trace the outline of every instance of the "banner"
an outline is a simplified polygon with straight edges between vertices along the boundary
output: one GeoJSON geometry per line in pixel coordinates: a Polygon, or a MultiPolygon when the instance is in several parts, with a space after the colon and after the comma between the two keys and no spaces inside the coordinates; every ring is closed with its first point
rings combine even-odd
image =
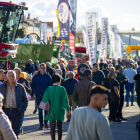
{"type": "Polygon", "coordinates": [[[114,33],[115,37],[115,52],[114,59],[117,59],[118,52],[117,48],[118,44],[118,36],[117,38],[118,33],[117,29],[117,25],[111,25],[111,29],[114,33]]]}
{"type": "Polygon", "coordinates": [[[109,30],[108,31],[110,43],[110,54],[109,58],[115,58],[115,36],[113,31],[109,30]]]}
{"type": "Polygon", "coordinates": [[[70,10],[70,16],[71,14],[70,19],[70,29],[69,44],[69,48],[72,54],[74,55],[75,53],[75,43],[76,29],[76,18],[77,4],[77,0],[69,0],[70,10]]]}
{"type": "Polygon", "coordinates": [[[122,56],[121,51],[122,41],[119,35],[117,35],[118,40],[117,41],[118,45],[117,43],[117,58],[122,58],[122,56]]]}
{"type": "Polygon", "coordinates": [[[41,23],[41,40],[43,40],[47,45],[47,23],[41,23]]]}
{"type": "Polygon", "coordinates": [[[95,63],[96,63],[96,59],[97,45],[96,38],[97,40],[97,36],[96,21],[96,13],[87,13],[86,16],[86,28],[87,42],[89,50],[89,61],[92,67],[94,62],[95,63]]]}
{"type": "Polygon", "coordinates": [[[107,52],[107,42],[108,28],[108,19],[106,18],[102,18],[102,29],[101,42],[101,48],[99,54],[99,63],[102,58],[103,62],[106,62],[107,52]]]}
{"type": "Polygon", "coordinates": [[[125,58],[124,57],[124,53],[123,42],[121,38],[121,59],[125,58]]]}
{"type": "Polygon", "coordinates": [[[58,15],[60,30],[60,39],[65,40],[69,40],[69,5],[68,0],[59,0],[58,7],[58,15]]]}
{"type": "Polygon", "coordinates": [[[56,14],[58,22],[58,37],[60,37],[60,28],[58,16],[58,10],[56,8],[56,14]]]}

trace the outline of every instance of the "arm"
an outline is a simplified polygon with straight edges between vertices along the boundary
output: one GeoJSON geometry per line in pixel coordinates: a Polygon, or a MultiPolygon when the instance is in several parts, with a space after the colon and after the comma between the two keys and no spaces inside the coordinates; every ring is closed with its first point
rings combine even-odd
{"type": "Polygon", "coordinates": [[[17,138],[13,130],[12,129],[10,122],[7,116],[5,114],[5,116],[1,114],[0,127],[0,131],[4,140],[17,140],[17,138]]]}
{"type": "Polygon", "coordinates": [[[70,105],[69,107],[69,105],[67,93],[65,88],[63,88],[62,93],[62,106],[65,110],[66,107],[68,114],[69,112],[70,105]]]}
{"type": "Polygon", "coordinates": [[[50,100],[49,92],[49,88],[47,88],[43,96],[42,101],[45,103],[50,100]]]}
{"type": "Polygon", "coordinates": [[[119,98],[120,98],[119,91],[118,92],[118,87],[116,86],[114,86],[114,90],[115,92],[118,97],[119,98]]]}
{"type": "Polygon", "coordinates": [[[100,72],[102,73],[101,79],[102,77],[102,85],[104,85],[106,81],[106,79],[104,74],[101,70],[100,72]]]}
{"type": "Polygon", "coordinates": [[[109,124],[107,120],[108,119],[103,119],[100,123],[98,127],[97,125],[97,133],[99,137],[100,140],[113,140],[113,138],[110,128],[109,124]]]}
{"type": "Polygon", "coordinates": [[[31,97],[35,96],[34,95],[35,85],[35,76],[34,76],[31,83],[31,90],[32,88],[31,97]]]}
{"type": "Polygon", "coordinates": [[[74,102],[78,105],[78,100],[79,102],[77,91],[76,93],[76,89],[74,85],[74,90],[73,97],[72,98],[74,102]]]}
{"type": "Polygon", "coordinates": [[[49,76],[49,86],[52,86],[52,79],[50,75],[49,76]]]}
{"type": "Polygon", "coordinates": [[[23,110],[21,111],[25,112],[28,105],[28,99],[27,94],[24,87],[22,87],[22,94],[23,98],[22,96],[23,102],[23,110]]]}

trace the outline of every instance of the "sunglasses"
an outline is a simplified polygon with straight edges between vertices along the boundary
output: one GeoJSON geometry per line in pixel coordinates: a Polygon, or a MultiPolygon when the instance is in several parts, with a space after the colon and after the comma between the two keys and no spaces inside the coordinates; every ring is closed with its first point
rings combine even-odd
{"type": "Polygon", "coordinates": [[[40,69],[45,69],[45,67],[44,67],[40,69]]]}

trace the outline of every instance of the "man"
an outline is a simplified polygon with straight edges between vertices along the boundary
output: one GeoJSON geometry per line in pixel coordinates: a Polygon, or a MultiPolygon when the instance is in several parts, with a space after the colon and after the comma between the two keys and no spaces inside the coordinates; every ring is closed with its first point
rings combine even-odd
{"type": "Polygon", "coordinates": [[[4,71],[4,76],[3,74],[4,78],[4,82],[7,82],[7,72],[9,71],[4,71]]]}
{"type": "Polygon", "coordinates": [[[55,73],[55,71],[52,67],[51,69],[51,64],[48,62],[46,62],[46,67],[47,65],[46,70],[50,75],[52,77],[55,73]]]}
{"type": "Polygon", "coordinates": [[[119,107],[117,114],[118,118],[122,120],[128,120],[124,118],[123,118],[122,114],[122,110],[124,103],[124,86],[128,81],[128,80],[122,73],[122,69],[121,65],[117,65],[116,68],[117,72],[118,70],[116,80],[119,82],[120,86],[120,94],[119,92],[120,96],[120,100],[119,107]]]}
{"type": "Polygon", "coordinates": [[[134,77],[136,74],[136,72],[133,68],[132,70],[133,65],[132,63],[129,64],[129,68],[125,69],[123,73],[125,77],[126,76],[128,80],[128,83],[125,84],[126,94],[126,100],[127,104],[126,102],[126,107],[130,106],[129,105],[129,94],[131,91],[131,106],[134,106],[133,102],[134,98],[134,77]]]}
{"type": "Polygon", "coordinates": [[[60,85],[64,87],[65,87],[65,80],[66,79],[62,78],[62,70],[58,69],[56,69],[55,74],[59,75],[61,78],[61,84],[60,85]]]}
{"type": "Polygon", "coordinates": [[[109,81],[110,89],[111,89],[110,96],[110,100],[111,104],[110,113],[109,119],[112,121],[119,122],[121,121],[117,115],[117,113],[119,106],[119,101],[120,97],[119,93],[120,87],[119,82],[115,79],[116,77],[116,75],[114,71],[111,71],[109,74],[109,79],[110,77],[109,81]]]}
{"type": "Polygon", "coordinates": [[[108,77],[109,72],[108,68],[108,64],[105,63],[104,66],[103,70],[102,70],[106,78],[108,77]]]}
{"type": "Polygon", "coordinates": [[[16,135],[18,136],[20,126],[20,122],[22,113],[24,113],[26,109],[28,104],[28,100],[26,92],[23,86],[20,84],[16,82],[16,74],[13,70],[9,70],[7,74],[7,82],[5,82],[1,85],[0,86],[0,93],[2,93],[4,97],[4,105],[3,110],[7,116],[8,116],[12,123],[12,127],[16,135]]]}
{"type": "Polygon", "coordinates": [[[101,59],[99,66],[100,70],[102,70],[104,66],[103,59],[101,59]]]}
{"type": "MultiPolygon", "coordinates": [[[[48,87],[52,85],[52,80],[50,75],[46,73],[46,65],[45,63],[41,63],[40,67],[40,71],[33,77],[31,84],[31,90],[32,88],[31,96],[31,100],[34,100],[34,97],[33,96],[35,91],[36,100],[39,112],[39,121],[40,125],[39,130],[43,130],[44,126],[43,119],[43,110],[39,108],[39,105],[41,101],[45,91],[48,87]]],[[[48,128],[48,125],[46,120],[45,123],[45,128],[48,128]]],[[[47,112],[46,111],[44,115],[46,116],[47,112]]]]}
{"type": "Polygon", "coordinates": [[[62,75],[62,76],[65,80],[66,70],[63,63],[61,63],[60,66],[63,74],[62,75]]]}
{"type": "Polygon", "coordinates": [[[34,66],[35,66],[35,71],[38,71],[39,65],[39,61],[37,59],[36,62],[34,66]]]}
{"type": "MultiPolygon", "coordinates": [[[[14,70],[16,74],[16,79],[17,83],[19,83],[23,85],[27,93],[30,94],[31,93],[31,89],[27,80],[21,77],[20,78],[21,70],[19,68],[15,68],[14,70]]],[[[22,135],[23,134],[23,130],[22,126],[24,117],[24,113],[22,113],[20,125],[19,136],[21,134],[22,135]]]]}
{"type": "Polygon", "coordinates": [[[32,64],[32,59],[29,59],[29,63],[27,65],[26,63],[25,70],[28,74],[34,74],[35,70],[35,68],[32,64]]]}
{"type": "Polygon", "coordinates": [[[3,84],[4,78],[4,70],[0,69],[0,82],[2,82],[3,84]]]}
{"type": "MultiPolygon", "coordinates": [[[[109,124],[105,116],[101,114],[98,110],[101,110],[101,108],[105,108],[108,102],[108,89],[102,86],[97,85],[92,87],[89,94],[90,94],[90,103],[88,106],[77,109],[75,109],[72,115],[72,116],[68,130],[67,135],[65,140],[113,140],[112,134],[110,129],[109,124]]],[[[86,94],[88,94],[87,92],[86,94]]]]}
{"type": "Polygon", "coordinates": [[[139,66],[137,69],[137,74],[139,74],[140,72],[140,62],[138,62],[138,66],[139,66]]]}
{"type": "Polygon", "coordinates": [[[90,101],[90,97],[89,92],[91,88],[91,87],[95,85],[95,83],[91,81],[92,77],[92,73],[91,70],[85,70],[84,72],[84,76],[83,76],[81,81],[76,83],[74,87],[73,100],[78,106],[79,107],[85,106],[89,105],[90,101]]]}
{"type": "Polygon", "coordinates": [[[92,81],[96,83],[98,85],[104,85],[106,81],[104,73],[102,71],[98,70],[98,65],[99,64],[95,63],[93,65],[93,71],[92,75],[93,73],[92,77],[92,81]]]}
{"type": "MultiPolygon", "coordinates": [[[[75,84],[79,81],[74,78],[74,73],[71,71],[69,71],[68,74],[68,78],[65,82],[65,86],[68,96],[70,108],[70,112],[72,107],[72,111],[76,108],[76,104],[75,103],[72,99],[73,94],[74,90],[74,88],[75,84]]],[[[71,119],[67,117],[68,121],[71,119]]]]}

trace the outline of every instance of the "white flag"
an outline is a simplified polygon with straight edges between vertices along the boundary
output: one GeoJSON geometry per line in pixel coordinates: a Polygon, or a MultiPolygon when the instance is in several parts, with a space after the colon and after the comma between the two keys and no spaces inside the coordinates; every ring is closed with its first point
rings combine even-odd
{"type": "Polygon", "coordinates": [[[41,23],[41,40],[43,40],[47,45],[47,23],[41,23]]]}
{"type": "Polygon", "coordinates": [[[94,62],[95,63],[96,63],[96,59],[97,45],[96,41],[97,37],[96,21],[96,13],[87,13],[86,16],[86,29],[87,41],[89,52],[89,61],[91,65],[92,67],[94,62]]]}
{"type": "Polygon", "coordinates": [[[121,39],[119,35],[117,35],[118,40],[117,41],[118,45],[117,46],[117,55],[118,53],[117,58],[122,58],[121,49],[122,43],[121,39]]]}
{"type": "Polygon", "coordinates": [[[106,18],[102,18],[102,29],[101,42],[101,48],[99,54],[99,63],[102,58],[103,62],[106,62],[107,52],[107,41],[108,27],[108,19],[106,18]]]}
{"type": "Polygon", "coordinates": [[[110,30],[108,31],[110,43],[110,54],[109,58],[115,58],[115,36],[113,31],[110,30]]]}

